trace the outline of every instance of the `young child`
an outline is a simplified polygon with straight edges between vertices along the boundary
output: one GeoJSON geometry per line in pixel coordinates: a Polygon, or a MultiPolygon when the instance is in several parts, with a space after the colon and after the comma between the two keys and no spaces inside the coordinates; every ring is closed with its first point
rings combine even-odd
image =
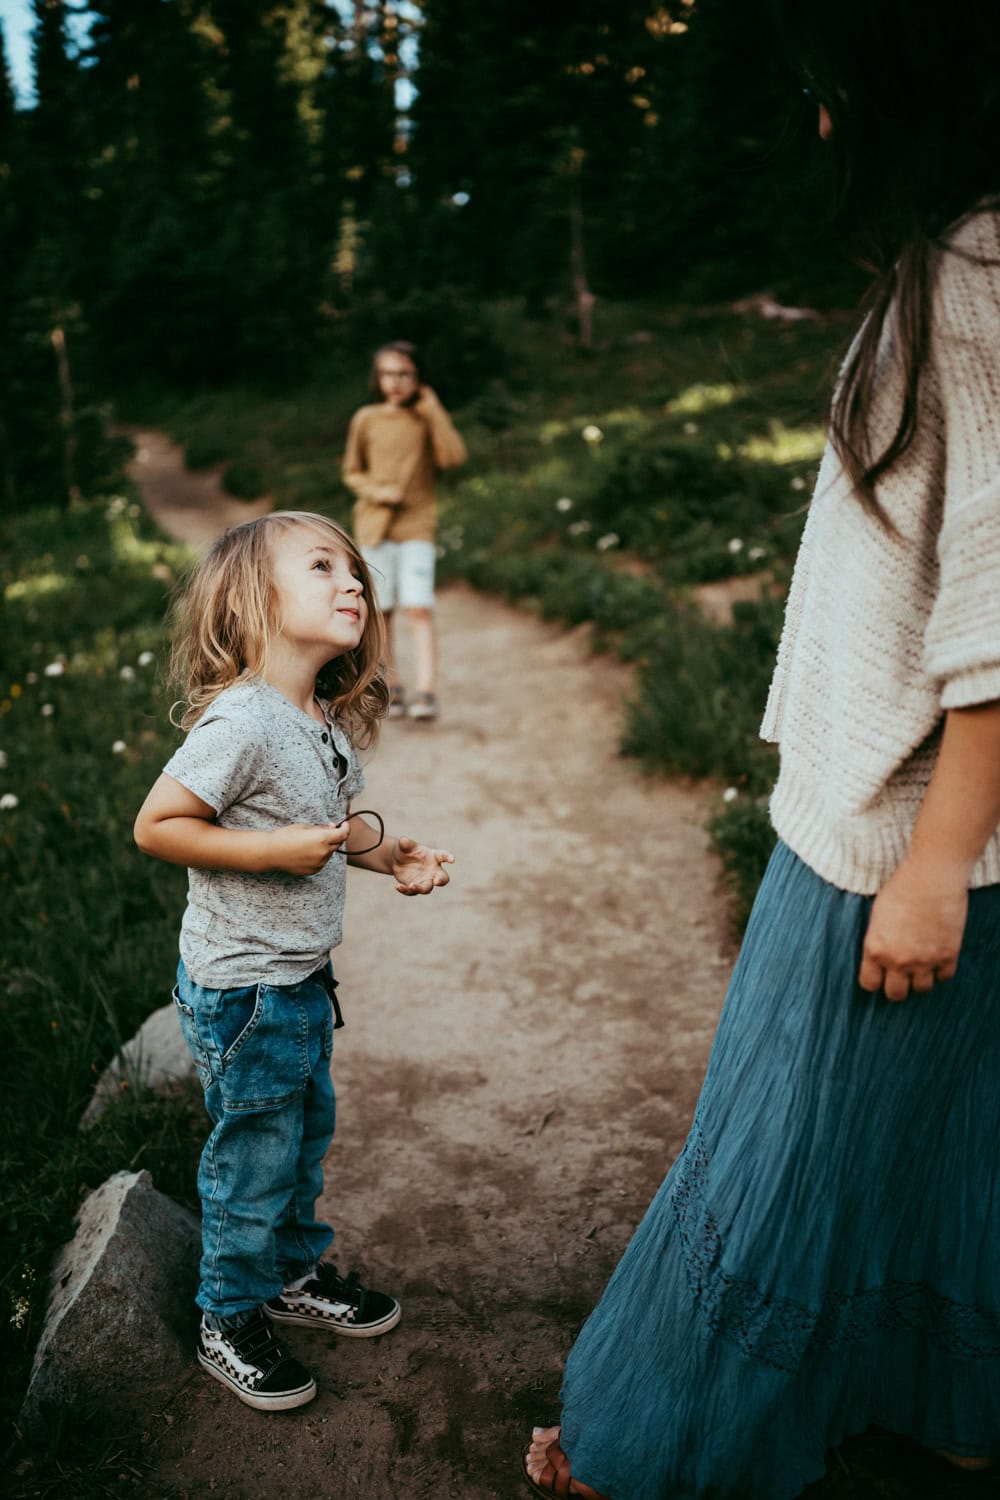
{"type": "Polygon", "coordinates": [[[189,900],[182,924],[175,1000],[182,1029],[196,1060],[213,1126],[201,1158],[198,1181],[203,1217],[198,1360],[246,1404],[264,1411],[300,1407],[316,1395],[315,1381],[272,1333],[271,1321],[295,1322],[353,1337],[377,1336],[397,1325],[401,1307],[393,1297],[363,1288],[355,1272],[345,1278],[323,1256],[334,1231],[315,1217],[324,1155],[334,1131],[334,1093],[330,1073],[334,1026],[341,1023],[329,953],[340,942],[347,863],[391,875],[402,895],[424,895],[447,883],[451,853],[380,833],[349,807],[364,781],[355,747],[372,744],[388,696],[381,674],[383,634],[364,561],[344,530],[319,515],[280,511],[225,532],[195,571],[182,605],[173,666],[186,688],[182,727],[190,732],[146,798],[135,823],[135,839],[144,852],[189,867],[189,900]]]}
{"type": "Polygon", "coordinates": [[[356,493],[355,535],[376,582],[377,600],[386,620],[390,691],[389,715],[427,721],[437,717],[434,591],[436,506],[434,482],[436,470],[460,466],[467,457],[466,448],[443,406],[429,385],[416,347],[408,342],[392,342],[377,350],[369,384],[378,402],[362,407],[350,422],[343,468],[344,482],[356,493]],[[407,706],[404,689],[395,670],[392,616],[397,605],[407,612],[415,653],[416,689],[407,706]]]}

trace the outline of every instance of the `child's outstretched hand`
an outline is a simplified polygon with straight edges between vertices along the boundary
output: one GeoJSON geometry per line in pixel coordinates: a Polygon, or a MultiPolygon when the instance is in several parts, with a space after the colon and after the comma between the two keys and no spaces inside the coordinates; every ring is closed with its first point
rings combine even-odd
{"type": "Polygon", "coordinates": [[[443,866],[454,861],[454,855],[447,851],[429,848],[406,836],[396,838],[392,866],[392,873],[396,880],[396,891],[407,896],[429,894],[437,886],[443,886],[449,883],[449,876],[443,866]]]}

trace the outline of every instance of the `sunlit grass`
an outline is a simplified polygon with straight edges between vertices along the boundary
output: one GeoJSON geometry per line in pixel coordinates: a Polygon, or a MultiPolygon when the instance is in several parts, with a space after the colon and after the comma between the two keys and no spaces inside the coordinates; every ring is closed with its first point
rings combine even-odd
{"type": "Polygon", "coordinates": [[[696,383],[665,404],[664,410],[671,415],[695,416],[727,406],[746,394],[745,389],[728,382],[715,385],[696,383]]]}

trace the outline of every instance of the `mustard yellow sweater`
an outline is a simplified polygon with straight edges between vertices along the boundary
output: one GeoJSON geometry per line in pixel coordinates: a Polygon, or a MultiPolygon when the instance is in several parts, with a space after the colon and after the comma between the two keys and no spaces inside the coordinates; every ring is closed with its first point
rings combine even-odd
{"type": "Polygon", "coordinates": [[[435,470],[460,466],[467,457],[466,447],[441,402],[427,392],[412,406],[395,406],[386,402],[365,406],[356,412],[350,423],[343,466],[343,481],[357,496],[354,512],[354,534],[360,546],[375,546],[384,540],[432,540],[436,531],[435,470]],[[385,489],[400,491],[402,499],[388,502],[378,496],[385,489]]]}

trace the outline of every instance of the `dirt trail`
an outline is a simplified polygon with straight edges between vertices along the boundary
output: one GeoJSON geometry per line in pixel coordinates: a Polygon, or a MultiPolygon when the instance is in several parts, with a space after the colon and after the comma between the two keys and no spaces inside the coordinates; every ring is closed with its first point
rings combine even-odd
{"type": "MultiPolygon", "coordinates": [[[[380,809],[392,831],[417,833],[456,852],[453,884],[429,899],[404,900],[384,878],[351,872],[344,945],[335,958],[347,1022],[336,1043],[339,1130],[327,1163],[326,1210],[337,1228],[337,1257],[403,1299],[404,1319],[395,1333],[375,1341],[335,1340],[291,1327],[287,1339],[315,1371],[321,1394],[302,1411],[262,1417],[199,1373],[150,1425],[151,1495],[453,1498],[493,1500],[518,1492],[517,1459],[532,1422],[556,1413],[562,1359],[687,1131],[731,961],[716,864],[706,848],[704,792],[644,777],[616,753],[627,672],[611,660],[590,656],[586,631],[567,632],[457,586],[440,595],[443,717],[435,727],[388,723],[368,767],[363,804],[380,809]]],[[[133,471],[152,513],[170,533],[201,542],[248,508],[216,505],[214,485],[183,475],[175,449],[146,433],[133,471]]]]}

